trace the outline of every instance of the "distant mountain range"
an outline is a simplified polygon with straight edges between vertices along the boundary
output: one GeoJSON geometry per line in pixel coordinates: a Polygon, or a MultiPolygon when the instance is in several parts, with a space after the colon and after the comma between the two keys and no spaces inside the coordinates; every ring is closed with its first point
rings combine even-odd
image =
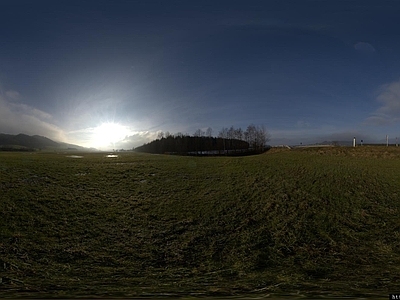
{"type": "Polygon", "coordinates": [[[37,150],[69,150],[90,151],[97,150],[92,148],[87,148],[72,144],[62,143],[56,142],[46,137],[37,135],[31,136],[24,134],[13,135],[0,133],[0,150],[18,150],[22,151],[37,150]]]}

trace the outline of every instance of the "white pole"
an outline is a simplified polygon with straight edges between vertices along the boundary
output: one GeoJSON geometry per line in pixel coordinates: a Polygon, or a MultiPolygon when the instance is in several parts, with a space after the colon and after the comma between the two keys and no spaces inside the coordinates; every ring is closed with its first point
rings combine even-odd
{"type": "Polygon", "coordinates": [[[353,141],[353,147],[356,147],[356,138],[354,136],[353,141]]]}
{"type": "Polygon", "coordinates": [[[386,146],[388,146],[388,135],[386,135],[386,146]]]}

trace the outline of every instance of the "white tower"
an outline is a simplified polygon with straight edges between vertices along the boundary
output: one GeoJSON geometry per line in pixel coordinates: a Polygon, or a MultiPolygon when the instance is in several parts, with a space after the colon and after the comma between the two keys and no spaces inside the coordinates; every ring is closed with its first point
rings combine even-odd
{"type": "Polygon", "coordinates": [[[356,138],[354,136],[353,141],[353,147],[356,147],[356,138]]]}

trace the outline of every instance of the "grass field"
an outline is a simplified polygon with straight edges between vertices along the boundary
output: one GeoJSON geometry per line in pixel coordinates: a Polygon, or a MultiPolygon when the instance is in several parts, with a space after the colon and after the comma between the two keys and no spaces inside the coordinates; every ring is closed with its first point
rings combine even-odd
{"type": "Polygon", "coordinates": [[[74,158],[64,153],[0,153],[0,297],[65,296],[114,296],[275,294],[372,296],[400,292],[400,149],[395,147],[363,147],[351,148],[334,147],[287,150],[271,150],[261,155],[242,157],[186,157],[142,154],[123,152],[109,159],[104,153],[82,154],[83,158],[74,158]]]}

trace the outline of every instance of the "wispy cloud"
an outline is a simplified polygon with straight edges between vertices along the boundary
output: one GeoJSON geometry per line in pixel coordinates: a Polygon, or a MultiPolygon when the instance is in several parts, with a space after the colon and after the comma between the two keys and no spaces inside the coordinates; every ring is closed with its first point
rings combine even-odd
{"type": "Polygon", "coordinates": [[[270,145],[287,144],[300,144],[300,143],[304,144],[320,142],[321,140],[320,136],[321,136],[325,133],[331,133],[336,128],[326,127],[315,128],[299,127],[296,126],[296,128],[290,129],[270,129],[269,132],[271,134],[271,138],[270,145]]]}
{"type": "Polygon", "coordinates": [[[115,142],[115,147],[118,149],[132,149],[133,147],[137,147],[156,139],[158,134],[158,132],[154,131],[142,131],[138,132],[135,132],[135,133],[116,143],[115,142]]]}
{"type": "Polygon", "coordinates": [[[355,50],[360,52],[363,53],[371,53],[375,52],[375,48],[369,43],[365,42],[359,42],[354,45],[355,50]]]}
{"type": "Polygon", "coordinates": [[[326,135],[322,135],[318,138],[321,140],[332,141],[344,141],[351,142],[355,136],[357,141],[363,140],[365,142],[375,142],[376,140],[375,138],[359,130],[343,130],[345,131],[341,131],[332,133],[326,135]]]}
{"type": "Polygon", "coordinates": [[[8,99],[17,100],[21,97],[20,96],[19,92],[12,90],[8,90],[10,91],[7,91],[6,90],[5,95],[8,99]]]}
{"type": "Polygon", "coordinates": [[[380,108],[379,108],[373,113],[365,121],[366,124],[375,125],[390,125],[396,123],[400,121],[400,80],[384,85],[379,89],[379,93],[377,97],[377,101],[382,104],[380,108]]]}
{"type": "Polygon", "coordinates": [[[296,122],[295,127],[298,128],[310,128],[311,126],[312,125],[308,122],[303,120],[300,120],[296,122]]]}
{"type": "Polygon", "coordinates": [[[288,144],[292,145],[297,144],[308,144],[319,143],[325,141],[346,141],[351,142],[354,136],[358,140],[363,140],[366,142],[376,142],[377,140],[375,136],[369,133],[361,128],[340,128],[336,126],[331,126],[327,125],[322,127],[296,127],[298,128],[284,130],[280,129],[273,129],[269,131],[272,137],[270,143],[271,145],[288,144]]]}
{"type": "MultiPolygon", "coordinates": [[[[86,147],[93,147],[99,150],[122,149],[128,150],[142,145],[156,139],[159,131],[136,131],[132,130],[127,127],[125,129],[124,137],[119,138],[113,142],[109,140],[103,139],[98,144],[98,139],[99,135],[98,131],[98,127],[89,127],[81,129],[67,132],[66,135],[69,141],[80,145],[86,147]]],[[[118,132],[114,133],[118,135],[118,132]]]]}
{"type": "Polygon", "coordinates": [[[18,102],[20,95],[17,91],[7,91],[0,95],[0,132],[3,133],[14,134],[23,133],[31,135],[42,135],[58,141],[66,141],[63,130],[57,126],[52,121],[52,116],[45,112],[22,103],[18,102]]]}

